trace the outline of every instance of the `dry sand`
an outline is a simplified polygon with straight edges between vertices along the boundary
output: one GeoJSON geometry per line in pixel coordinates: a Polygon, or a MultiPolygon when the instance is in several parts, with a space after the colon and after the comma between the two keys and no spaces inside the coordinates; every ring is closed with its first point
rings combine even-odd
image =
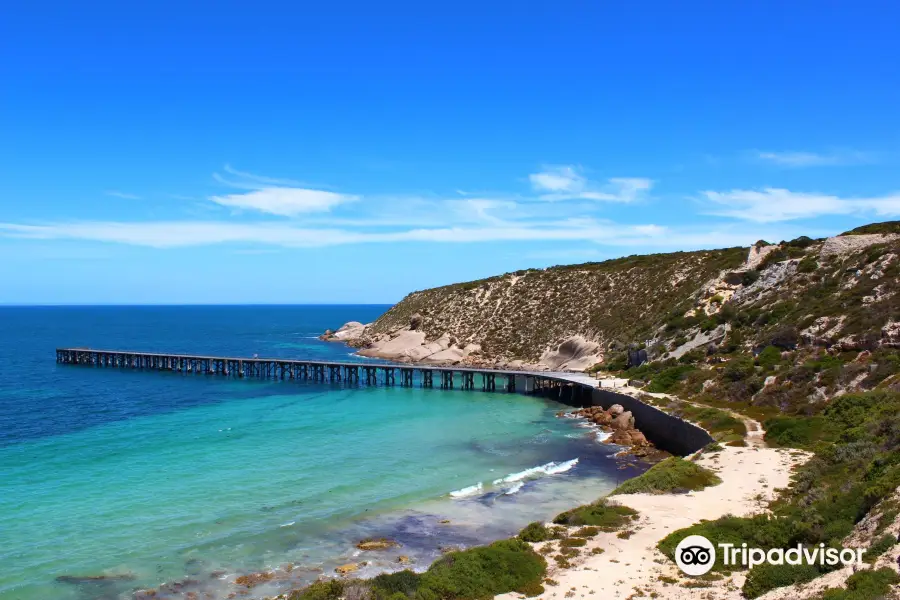
{"type": "MultiPolygon", "coordinates": [[[[720,485],[683,495],[655,495],[643,494],[612,496],[613,501],[633,508],[640,513],[640,519],[629,528],[634,532],[628,540],[617,537],[617,533],[602,533],[587,543],[580,558],[572,559],[573,567],[560,569],[553,560],[549,561],[548,577],[558,582],[557,586],[548,586],[541,598],[596,598],[600,600],[639,597],[690,599],[739,599],[744,576],[739,574],[711,583],[706,588],[686,588],[681,585],[695,580],[682,576],[678,568],[656,549],[656,543],[671,532],[691,525],[702,519],[715,519],[728,514],[743,516],[763,512],[778,490],[789,486],[792,469],[807,460],[810,454],[788,449],[775,449],[755,447],[727,447],[719,453],[703,455],[697,463],[717,472],[722,480],[720,485]],[[601,555],[590,555],[591,550],[598,547],[605,549],[601,555]],[[678,583],[665,583],[659,576],[676,579],[678,583]]],[[[519,597],[514,593],[497,597],[506,600],[519,597]]]]}

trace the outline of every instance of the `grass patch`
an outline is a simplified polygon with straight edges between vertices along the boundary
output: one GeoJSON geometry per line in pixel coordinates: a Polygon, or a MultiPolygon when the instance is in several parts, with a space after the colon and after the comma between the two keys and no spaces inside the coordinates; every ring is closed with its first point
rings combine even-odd
{"type": "Polygon", "coordinates": [[[823,600],[877,600],[885,597],[891,592],[892,587],[900,583],[900,577],[892,569],[886,568],[875,570],[869,570],[861,571],[850,576],[847,580],[847,589],[830,589],[825,591],[821,598],[823,600]]]}
{"type": "Polygon", "coordinates": [[[747,433],[746,427],[743,421],[735,417],[726,411],[711,407],[705,407],[693,406],[684,402],[674,410],[678,416],[697,423],[711,434],[716,439],[720,440],[730,436],[737,436],[742,439],[747,433]]]}
{"type": "Polygon", "coordinates": [[[660,493],[671,493],[702,489],[721,483],[721,479],[712,472],[690,461],[677,457],[670,457],[652,467],[641,475],[627,481],[614,490],[613,494],[660,493]]]}
{"type": "Polygon", "coordinates": [[[875,540],[863,555],[863,560],[868,563],[873,563],[883,554],[897,543],[896,537],[890,534],[885,534],[875,540]]]}
{"type": "Polygon", "coordinates": [[[584,527],[571,534],[572,537],[581,538],[590,538],[594,537],[599,534],[599,529],[596,527],[584,527]]]}
{"type": "Polygon", "coordinates": [[[770,446],[781,447],[810,448],[820,441],[827,441],[833,437],[833,432],[827,420],[821,416],[805,417],[807,418],[783,416],[772,418],[764,422],[765,440],[770,446]]]}
{"type": "Polygon", "coordinates": [[[541,583],[546,571],[546,561],[527,544],[519,540],[502,540],[486,546],[447,554],[431,566],[420,578],[415,597],[419,600],[453,599],[458,600],[478,600],[513,591],[533,596],[543,590],[541,583]]]}
{"type": "Polygon", "coordinates": [[[583,538],[577,538],[572,537],[561,540],[560,545],[561,547],[570,548],[574,548],[586,546],[587,540],[583,538]]]}
{"type": "Polygon", "coordinates": [[[524,542],[535,543],[546,541],[554,539],[553,533],[542,522],[533,522],[528,525],[521,531],[517,537],[524,542]]]}
{"type": "Polygon", "coordinates": [[[742,589],[743,595],[747,598],[755,598],[775,588],[808,582],[824,574],[827,567],[822,567],[815,565],[790,565],[786,564],[776,565],[763,564],[755,567],[749,571],[742,589]]]}
{"type": "Polygon", "coordinates": [[[637,511],[624,506],[608,503],[604,498],[595,503],[575,508],[560,514],[554,519],[554,523],[563,525],[576,526],[593,526],[605,531],[613,531],[622,527],[638,517],[637,511]]]}

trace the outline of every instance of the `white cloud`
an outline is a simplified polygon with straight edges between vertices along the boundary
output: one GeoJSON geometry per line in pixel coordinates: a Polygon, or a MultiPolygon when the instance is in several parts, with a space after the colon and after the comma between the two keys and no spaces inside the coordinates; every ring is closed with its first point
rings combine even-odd
{"type": "Polygon", "coordinates": [[[458,226],[421,228],[392,231],[352,231],[336,228],[306,228],[284,223],[263,223],[245,224],[217,221],[94,222],[58,223],[39,225],[28,225],[0,223],[0,236],[35,239],[71,239],[159,248],[191,247],[218,244],[247,244],[266,247],[317,247],[369,243],[414,242],[460,243],[534,241],[580,241],[605,246],[624,246],[681,249],[747,245],[758,239],[788,235],[782,231],[764,230],[740,227],[715,230],[685,229],[677,231],[666,229],[666,235],[660,235],[660,228],[653,225],[631,225],[595,221],[587,218],[531,223],[512,223],[501,226],[458,226]]]}
{"type": "Polygon", "coordinates": [[[762,161],[769,162],[781,166],[795,168],[825,166],[844,166],[871,162],[872,156],[867,153],[851,150],[844,150],[824,153],[790,151],[782,152],[757,152],[757,158],[762,161]]]}
{"type": "Polygon", "coordinates": [[[215,180],[230,187],[249,191],[241,193],[209,196],[209,200],[219,205],[237,209],[256,211],[278,216],[293,217],[304,214],[326,212],[339,205],[359,200],[359,196],[309,188],[294,180],[271,178],[237,170],[226,164],[223,171],[237,179],[227,179],[217,173],[212,174],[215,180]]]}
{"type": "Polygon", "coordinates": [[[644,192],[652,188],[652,181],[644,178],[612,178],[607,180],[606,184],[599,184],[586,178],[577,167],[571,166],[546,167],[542,172],[530,174],[529,177],[533,190],[538,193],[541,199],[551,201],[578,199],[619,202],[630,202],[635,200],[644,192]]]}
{"type": "Polygon", "coordinates": [[[706,191],[702,193],[706,199],[725,208],[711,210],[709,214],[735,218],[762,223],[808,218],[826,215],[843,215],[873,213],[880,216],[893,216],[900,215],[900,193],[871,198],[846,198],[830,195],[795,192],[781,188],[765,188],[761,190],[733,190],[726,192],[706,191]]]}
{"type": "Polygon", "coordinates": [[[104,193],[108,196],[129,200],[141,200],[140,196],[115,190],[109,190],[104,193]]]}
{"type": "Polygon", "coordinates": [[[272,187],[239,194],[231,194],[223,196],[211,196],[209,199],[219,205],[238,209],[253,210],[279,216],[292,217],[302,214],[318,212],[326,212],[338,205],[358,200],[358,196],[348,195],[325,191],[300,188],[272,187]]]}

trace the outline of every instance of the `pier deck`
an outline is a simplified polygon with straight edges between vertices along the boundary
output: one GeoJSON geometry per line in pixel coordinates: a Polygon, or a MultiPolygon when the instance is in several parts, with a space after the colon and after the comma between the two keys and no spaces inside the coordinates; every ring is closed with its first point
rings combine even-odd
{"type": "Polygon", "coordinates": [[[584,374],[560,372],[524,371],[451,366],[410,364],[379,364],[325,361],[303,359],[230,357],[142,352],[85,348],[57,348],[56,361],[61,364],[128,369],[178,372],[189,374],[246,378],[273,379],[356,384],[413,387],[452,389],[456,386],[466,390],[476,389],[476,374],[481,390],[531,393],[553,390],[555,395],[577,403],[582,395],[590,397],[590,390],[597,387],[597,381],[584,374]]]}

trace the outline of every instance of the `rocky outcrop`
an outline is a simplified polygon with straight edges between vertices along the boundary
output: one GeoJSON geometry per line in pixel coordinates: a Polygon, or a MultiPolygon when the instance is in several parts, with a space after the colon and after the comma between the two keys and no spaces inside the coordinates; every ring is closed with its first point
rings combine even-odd
{"type": "Polygon", "coordinates": [[[896,234],[863,234],[859,235],[844,235],[827,238],[820,251],[820,256],[827,257],[842,254],[850,254],[866,248],[876,244],[887,243],[900,239],[900,235],[896,234]]]}
{"type": "Polygon", "coordinates": [[[548,350],[541,357],[539,364],[545,365],[549,370],[560,371],[582,371],[601,361],[603,357],[601,346],[595,342],[590,341],[581,336],[574,336],[567,339],[554,350],[548,350]]]}
{"type": "Polygon", "coordinates": [[[654,448],[642,432],[637,429],[634,416],[630,411],[626,411],[621,405],[616,404],[611,406],[607,411],[600,406],[594,406],[580,409],[571,414],[584,418],[602,430],[611,434],[604,439],[605,443],[627,447],[629,452],[637,456],[646,456],[654,452],[654,448]]]}
{"type": "Polygon", "coordinates": [[[367,326],[354,320],[345,324],[336,331],[327,330],[318,338],[324,341],[347,342],[357,339],[363,335],[367,326]]]}

